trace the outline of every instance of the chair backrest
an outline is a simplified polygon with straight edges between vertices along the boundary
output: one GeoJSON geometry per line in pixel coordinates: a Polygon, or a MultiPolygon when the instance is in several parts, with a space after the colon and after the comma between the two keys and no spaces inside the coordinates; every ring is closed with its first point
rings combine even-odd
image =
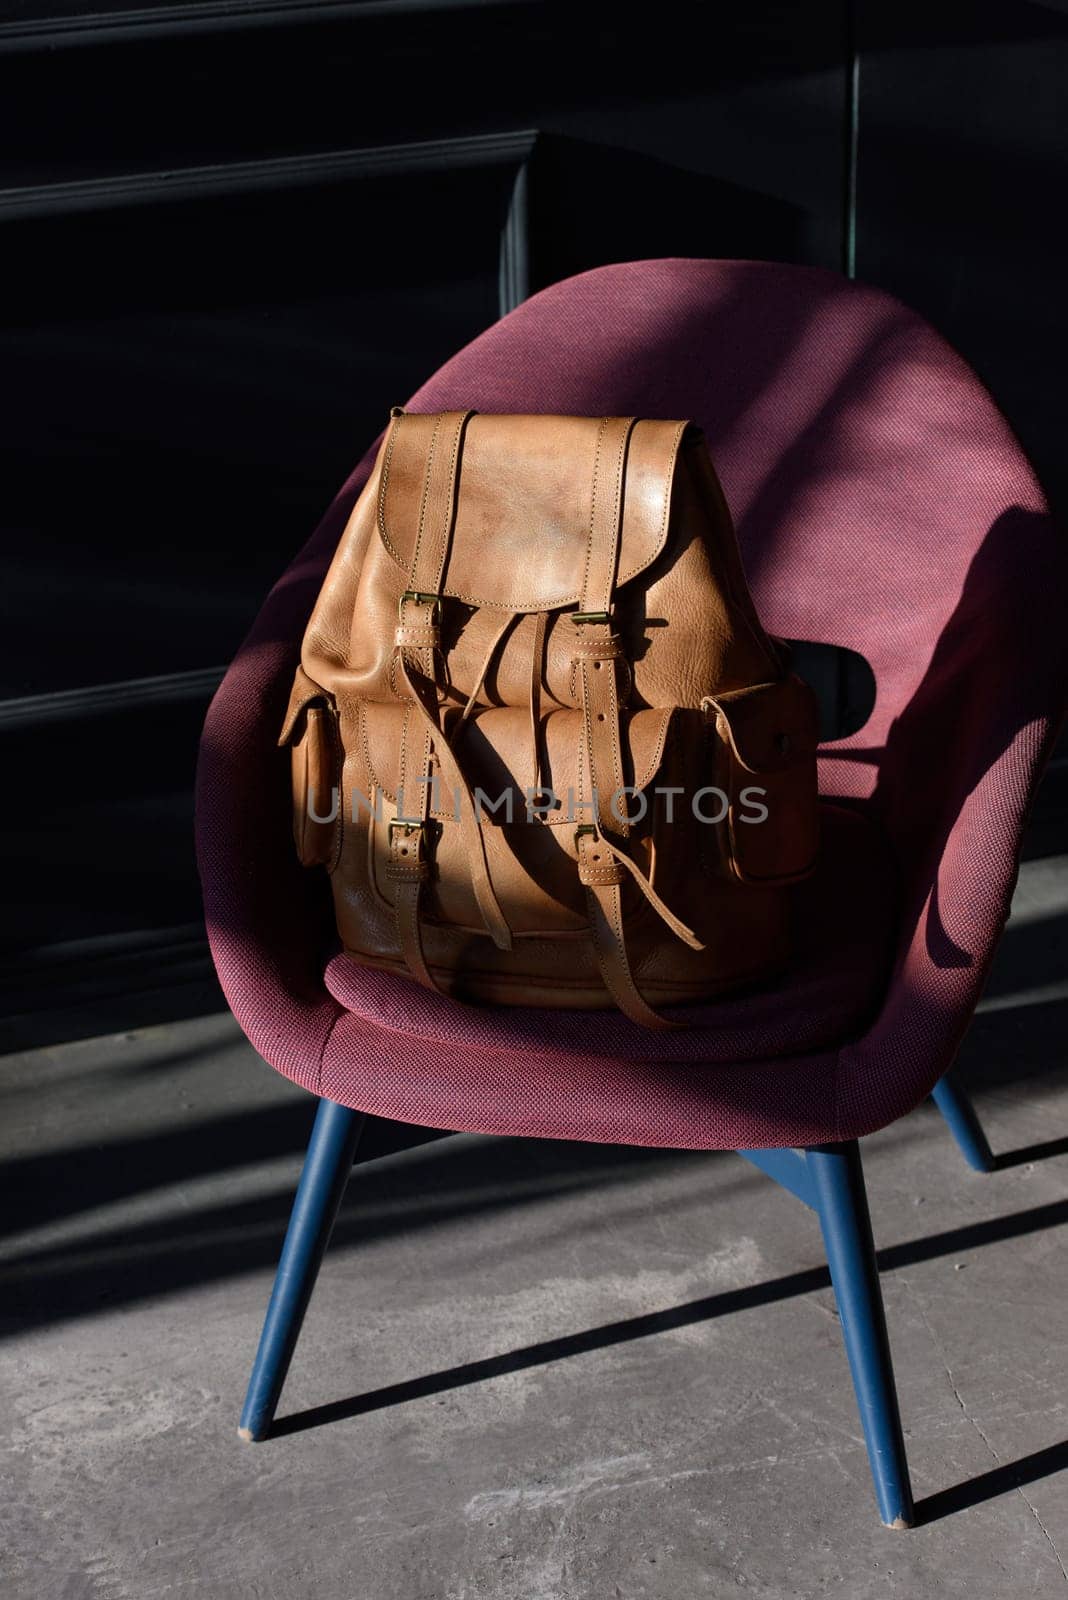
{"type": "MultiPolygon", "coordinates": [[[[878,808],[896,843],[907,881],[900,970],[917,938],[934,966],[969,970],[944,1002],[965,1012],[973,1002],[1007,905],[1027,801],[1063,708],[1066,650],[1060,617],[1066,562],[1035,481],[1010,430],[970,369],[921,319],[887,295],[818,270],[769,264],[668,260],[607,267],[558,284],[531,299],[456,355],[407,402],[408,408],[692,417],[702,425],[735,518],[750,582],[765,627],[781,636],[831,643],[861,653],[875,672],[875,706],[865,726],[821,751],[821,789],[878,808]],[[985,902],[976,926],[975,875],[981,862],[985,902]]],[[[267,1058],[303,1080],[338,1011],[322,991],[316,947],[325,905],[291,858],[283,779],[272,745],[300,636],[346,516],[371,466],[373,445],[298,558],[273,592],[216,698],[205,731],[199,790],[199,839],[209,928],[221,975],[236,1013],[267,1058]]]]}

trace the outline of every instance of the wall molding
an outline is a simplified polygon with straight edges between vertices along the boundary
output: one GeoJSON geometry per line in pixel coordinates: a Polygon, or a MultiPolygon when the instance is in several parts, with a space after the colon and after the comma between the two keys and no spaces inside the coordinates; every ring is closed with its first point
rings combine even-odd
{"type": "Polygon", "coordinates": [[[202,922],[81,939],[9,954],[0,971],[0,1050],[18,1050],[163,1022],[224,1009],[225,1003],[213,966],[202,922]]]}
{"type": "Polygon", "coordinates": [[[528,298],[530,291],[530,215],[529,208],[530,166],[537,139],[536,134],[516,170],[500,242],[498,281],[498,298],[500,315],[504,316],[528,298]]]}
{"type": "Polygon", "coordinates": [[[327,183],[351,183],[384,178],[398,179],[436,173],[504,169],[513,171],[506,214],[499,238],[497,270],[499,315],[506,315],[528,296],[530,283],[529,168],[541,135],[536,127],[470,136],[111,175],[74,181],[20,186],[0,190],[0,224],[84,215],[104,211],[209,199],[219,196],[285,192],[327,183]]]}
{"type": "Polygon", "coordinates": [[[161,706],[205,702],[214,694],[226,670],[223,665],[174,673],[36,694],[0,700],[0,732],[107,716],[161,706]]]}
{"type": "Polygon", "coordinates": [[[527,0],[250,0],[180,0],[176,3],[95,11],[74,15],[52,15],[0,23],[0,55],[203,34],[228,33],[283,26],[312,25],[342,21],[368,21],[439,12],[498,9],[521,4],[527,0]]]}
{"type": "Polygon", "coordinates": [[[538,138],[538,129],[524,129],[445,139],[122,174],[75,181],[13,187],[0,190],[0,221],[81,214],[102,210],[258,192],[272,192],[327,183],[521,165],[530,160],[538,138]]]}

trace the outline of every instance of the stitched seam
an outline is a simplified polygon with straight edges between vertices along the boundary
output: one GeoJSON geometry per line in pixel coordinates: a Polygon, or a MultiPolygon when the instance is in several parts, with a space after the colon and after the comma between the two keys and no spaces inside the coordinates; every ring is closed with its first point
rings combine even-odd
{"type": "Polygon", "coordinates": [[[592,555],[596,517],[597,492],[603,437],[608,424],[608,418],[602,418],[599,426],[594,455],[594,464],[591,491],[591,508],[589,529],[581,592],[583,605],[587,604],[589,598],[588,593],[589,575],[592,555]]]}
{"type": "Polygon", "coordinates": [[[615,559],[606,597],[606,609],[610,606],[615,585],[618,575],[618,561],[622,535],[621,518],[624,478],[624,459],[627,447],[634,424],[629,422],[622,431],[616,460],[613,511],[610,527],[614,530],[615,559]]]}
{"type": "MultiPolygon", "coordinates": [[[[389,802],[395,805],[397,795],[386,783],[375,765],[370,750],[367,716],[364,702],[359,702],[357,709],[359,738],[367,771],[373,787],[379,789],[389,802]]],[[[652,753],[640,775],[636,771],[634,788],[643,790],[654,776],[662,760],[672,725],[675,708],[670,708],[652,753]]],[[[585,750],[580,746],[578,752],[577,793],[580,801],[585,799],[585,750]]],[[[403,789],[403,771],[407,724],[412,709],[406,706],[401,730],[401,781],[398,788],[403,789]]],[[[431,809],[430,814],[444,820],[456,820],[454,812],[443,808],[431,809]]],[[[542,826],[574,825],[572,818],[546,818],[542,826]]],[[[340,732],[335,726],[334,735],[340,751],[340,732]]],[[[340,858],[340,837],[336,854],[340,858]]]]}
{"type": "MultiPolygon", "coordinates": [[[[401,731],[401,757],[398,778],[398,796],[405,791],[406,770],[408,743],[408,735],[409,719],[411,715],[411,706],[406,706],[401,731]]],[[[396,803],[396,796],[393,801],[396,803]]]]}
{"type": "Polygon", "coordinates": [[[702,702],[712,704],[722,719],[727,731],[726,743],[740,766],[747,772],[757,774],[786,770],[796,762],[797,757],[775,765],[753,766],[745,758],[737,742],[736,732],[730,718],[728,707],[745,700],[761,691],[778,687],[777,681],[747,687],[742,690],[726,692],[718,696],[706,696],[702,702]]]}
{"type": "Polygon", "coordinates": [[[622,956],[623,976],[624,987],[630,992],[632,999],[640,1010],[647,1012],[651,1009],[638,989],[630,965],[629,957],[627,953],[622,917],[622,897],[617,893],[613,898],[613,921],[622,956]]]}
{"type": "Polygon", "coordinates": [[[453,518],[456,488],[456,467],[460,442],[468,415],[465,411],[460,417],[454,430],[452,450],[450,456],[448,482],[448,497],[440,548],[440,556],[435,581],[435,593],[439,593],[445,570],[448,547],[449,534],[453,518]]]}
{"type": "Polygon", "coordinates": [[[677,428],[673,441],[670,460],[671,468],[665,479],[665,485],[663,509],[658,539],[658,553],[663,544],[666,534],[672,489],[674,481],[675,466],[682,436],[688,424],[684,422],[677,428]]]}
{"type": "Polygon", "coordinates": [[[625,942],[622,915],[622,897],[618,894],[611,897],[612,901],[611,912],[612,923],[617,941],[625,948],[625,942]]]}
{"type": "Polygon", "coordinates": [[[651,758],[641,776],[641,781],[636,771],[634,788],[641,790],[645,788],[656,772],[662,759],[675,708],[671,708],[666,717],[651,758]]]}
{"type": "Polygon", "coordinates": [[[345,822],[344,811],[344,752],[341,740],[340,723],[336,710],[332,710],[328,718],[331,742],[331,766],[337,777],[338,801],[339,812],[335,828],[335,838],[327,870],[332,874],[340,863],[345,822]]]}
{"type": "Polygon", "coordinates": [[[405,628],[397,630],[396,644],[399,649],[409,652],[420,652],[429,653],[437,648],[438,637],[435,632],[429,629],[417,630],[405,628]]]}
{"type": "Polygon", "coordinates": [[[432,762],[432,738],[428,730],[424,735],[423,756],[421,764],[422,768],[422,777],[428,780],[423,786],[423,793],[421,799],[421,808],[425,815],[429,813],[432,790],[433,769],[432,762]]]}
{"type": "Polygon", "coordinates": [[[585,643],[579,642],[572,647],[574,658],[582,660],[622,661],[626,659],[622,647],[617,637],[613,635],[607,640],[598,640],[585,643]]]}
{"type": "MultiPolygon", "coordinates": [[[[591,794],[590,798],[593,805],[593,792],[595,775],[592,744],[593,736],[590,709],[590,692],[587,674],[588,664],[584,662],[581,664],[582,710],[585,736],[585,750],[589,752],[589,759],[591,794]]],[[[582,751],[580,751],[580,784],[582,771],[582,751]]],[[[580,800],[586,799],[580,786],[580,800]]],[[[594,812],[593,821],[599,820],[594,812]]],[[[599,795],[596,801],[599,805],[599,795]]]]}
{"type": "MultiPolygon", "coordinates": [[[[551,612],[563,609],[581,600],[581,593],[577,591],[567,595],[550,597],[547,601],[543,595],[517,601],[494,598],[480,598],[457,589],[443,588],[441,593],[464,604],[517,613],[551,612]]],[[[656,550],[647,560],[643,560],[626,575],[628,579],[647,568],[660,552],[656,550]]],[[[618,584],[625,580],[620,578],[618,584]]]]}
{"type": "Polygon", "coordinates": [[[422,948],[419,925],[419,909],[422,884],[409,882],[408,886],[415,889],[414,894],[405,892],[405,883],[398,882],[394,901],[395,921],[401,956],[410,974],[434,987],[422,948]]]}
{"type": "MultiPolygon", "coordinates": [[[[622,902],[619,894],[612,896],[611,919],[611,927],[623,952],[622,973],[617,975],[626,991],[644,1008],[646,1003],[636,987],[626,954],[625,940],[622,925],[622,902]]],[[[608,966],[608,952],[599,936],[599,928],[596,916],[591,916],[591,927],[595,946],[608,966]]],[[[607,923],[609,919],[602,902],[597,900],[607,923]]],[[[611,988],[605,978],[605,986],[611,994],[611,988]]]]}
{"type": "Polygon", "coordinates": [[[379,493],[378,508],[378,520],[379,532],[391,555],[403,568],[403,561],[390,539],[385,520],[385,503],[394,446],[402,418],[397,418],[390,433],[383,462],[383,470],[379,493]]]}
{"type": "MultiPolygon", "coordinates": [[[[392,804],[396,804],[396,795],[391,793],[379,776],[372,760],[370,750],[366,715],[363,703],[359,703],[359,730],[364,759],[368,775],[371,780],[371,787],[380,790],[392,804]]],[[[402,767],[404,755],[404,726],[402,722],[402,767]]],[[[405,714],[405,722],[410,711],[406,707],[405,714]]]]}
{"type": "MultiPolygon", "coordinates": [[[[620,745],[620,715],[615,683],[615,669],[612,663],[611,668],[612,676],[607,693],[608,714],[610,725],[610,734],[614,767],[613,777],[618,780],[615,787],[622,790],[625,776],[623,769],[620,745]]],[[[627,821],[620,821],[617,816],[616,820],[624,837],[629,834],[631,824],[627,821]]]]}
{"type": "MultiPolygon", "coordinates": [[[[662,514],[655,547],[649,555],[616,576],[617,588],[648,568],[661,555],[666,534],[679,445],[688,423],[682,422],[676,430],[666,472],[662,514]]],[[[581,600],[582,590],[551,598],[547,603],[543,596],[533,596],[519,601],[482,598],[464,591],[448,589],[443,592],[465,604],[517,611],[549,611],[562,609],[581,600]]],[[[379,531],[387,548],[399,566],[404,570],[405,562],[389,537],[384,518],[385,489],[388,476],[394,436],[390,435],[383,467],[383,482],[379,498],[379,531]]]]}
{"type": "Polygon", "coordinates": [[[429,497],[435,450],[441,422],[441,413],[436,418],[428,451],[420,513],[416,542],[409,571],[410,581],[414,588],[416,578],[427,505],[429,497]]]}
{"type": "MultiPolygon", "coordinates": [[[[643,981],[667,1004],[707,999],[709,990],[701,983],[677,983],[643,974],[643,981]]],[[[515,939],[531,943],[564,939],[577,943],[583,940],[595,942],[588,922],[582,926],[564,931],[516,931],[515,939]]],[[[354,946],[345,946],[346,952],[376,970],[396,971],[403,957],[371,955],[354,946]]],[[[581,992],[594,988],[593,978],[572,978],[562,973],[555,973],[552,980],[553,987],[581,992]]],[[[464,969],[470,977],[490,983],[512,982],[511,978],[503,978],[499,970],[471,964],[464,969]]],[[[423,918],[425,925],[459,933],[476,934],[483,930],[473,925],[446,924],[429,915],[423,918]]],[[[398,1037],[425,1040],[425,1032],[416,1027],[406,1027],[398,1020],[390,1020],[388,1032],[398,1037]]],[[[447,980],[455,976],[455,968],[436,962],[429,969],[447,980]]],[[[758,966],[745,976],[749,978],[761,977],[767,969],[758,966]]],[[[381,900],[388,910],[393,910],[392,902],[381,900]]],[[[387,1024],[376,1022],[375,1026],[387,1031],[387,1024]]],[[[351,1014],[341,1007],[341,1015],[351,1014]]]]}

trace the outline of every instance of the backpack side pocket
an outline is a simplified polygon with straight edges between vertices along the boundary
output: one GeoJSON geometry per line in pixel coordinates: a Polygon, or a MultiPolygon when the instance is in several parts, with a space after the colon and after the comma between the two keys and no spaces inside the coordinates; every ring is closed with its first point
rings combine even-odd
{"type": "Polygon", "coordinates": [[[278,744],[290,749],[291,760],[293,837],[299,860],[306,866],[326,865],[331,870],[336,863],[341,844],[340,777],[340,747],[336,710],[331,697],[298,668],[278,744]]]}
{"type": "Polygon", "coordinates": [[[810,687],[791,674],[778,681],[710,697],[702,703],[707,715],[715,722],[718,781],[728,801],[721,858],[727,873],[745,883],[781,884],[803,878],[814,869],[818,848],[818,795],[816,765],[818,734],[818,706],[810,687]]]}

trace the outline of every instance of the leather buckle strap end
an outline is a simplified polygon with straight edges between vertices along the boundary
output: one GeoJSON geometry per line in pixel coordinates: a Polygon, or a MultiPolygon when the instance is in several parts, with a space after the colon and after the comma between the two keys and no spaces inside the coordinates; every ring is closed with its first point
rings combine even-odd
{"type": "Polygon", "coordinates": [[[425,882],[429,875],[429,862],[425,851],[426,833],[425,823],[396,817],[388,823],[389,857],[386,870],[389,880],[425,882]]]}
{"type": "Polygon", "coordinates": [[[617,634],[612,633],[604,637],[579,640],[573,645],[571,659],[574,664],[584,661],[626,661],[627,657],[622,642],[617,634]]]}
{"type": "Polygon", "coordinates": [[[626,874],[612,853],[605,847],[597,827],[592,824],[581,824],[576,831],[575,840],[578,856],[579,881],[585,886],[622,884],[626,874]]]}

